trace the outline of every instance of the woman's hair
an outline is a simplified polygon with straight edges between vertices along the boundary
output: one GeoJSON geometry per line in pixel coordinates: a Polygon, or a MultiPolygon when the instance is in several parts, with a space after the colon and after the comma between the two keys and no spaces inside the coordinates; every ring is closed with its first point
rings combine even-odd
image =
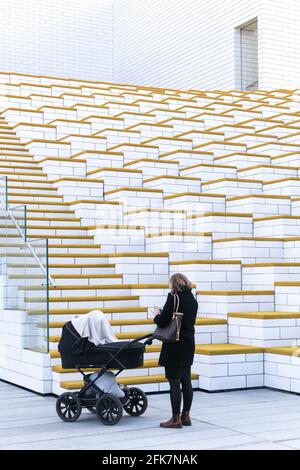
{"type": "Polygon", "coordinates": [[[186,276],[180,273],[174,273],[170,278],[170,284],[172,292],[176,293],[186,291],[191,291],[193,286],[192,285],[192,284],[186,276]]]}

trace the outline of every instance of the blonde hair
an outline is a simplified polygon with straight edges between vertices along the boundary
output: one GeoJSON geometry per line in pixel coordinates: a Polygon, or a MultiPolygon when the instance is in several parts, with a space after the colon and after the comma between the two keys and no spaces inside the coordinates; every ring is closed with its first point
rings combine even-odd
{"type": "Polygon", "coordinates": [[[180,273],[174,273],[170,278],[170,284],[172,292],[175,293],[186,291],[191,291],[193,286],[192,285],[192,284],[186,276],[180,273]]]}

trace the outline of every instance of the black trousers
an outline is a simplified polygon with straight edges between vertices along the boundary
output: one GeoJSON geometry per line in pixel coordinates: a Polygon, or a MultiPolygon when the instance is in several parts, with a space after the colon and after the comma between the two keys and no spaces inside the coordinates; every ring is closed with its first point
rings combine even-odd
{"type": "Polygon", "coordinates": [[[191,366],[183,368],[177,369],[171,369],[166,367],[166,378],[168,379],[170,386],[170,397],[173,416],[180,414],[181,408],[181,403],[183,398],[183,407],[182,411],[185,412],[190,411],[192,403],[193,397],[193,391],[191,379],[191,366]]]}

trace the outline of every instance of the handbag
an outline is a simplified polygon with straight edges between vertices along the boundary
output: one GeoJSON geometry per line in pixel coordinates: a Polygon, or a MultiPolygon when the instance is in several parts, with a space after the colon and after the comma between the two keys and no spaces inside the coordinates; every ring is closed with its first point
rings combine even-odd
{"type": "Polygon", "coordinates": [[[180,332],[183,314],[183,313],[178,312],[179,304],[179,297],[177,294],[173,294],[174,296],[174,306],[173,315],[171,321],[164,327],[159,327],[158,325],[153,334],[153,339],[156,339],[165,343],[171,343],[179,341],[180,332]],[[177,307],[176,305],[177,302],[177,307]]]}

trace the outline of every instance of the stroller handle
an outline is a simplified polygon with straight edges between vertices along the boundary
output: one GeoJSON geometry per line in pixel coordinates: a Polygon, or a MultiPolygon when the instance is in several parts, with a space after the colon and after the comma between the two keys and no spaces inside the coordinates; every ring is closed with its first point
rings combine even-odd
{"type": "Polygon", "coordinates": [[[143,336],[135,339],[130,342],[130,344],[134,344],[134,343],[142,341],[146,339],[148,340],[144,342],[145,345],[152,344],[153,334],[154,333],[150,333],[148,334],[143,336]]]}

